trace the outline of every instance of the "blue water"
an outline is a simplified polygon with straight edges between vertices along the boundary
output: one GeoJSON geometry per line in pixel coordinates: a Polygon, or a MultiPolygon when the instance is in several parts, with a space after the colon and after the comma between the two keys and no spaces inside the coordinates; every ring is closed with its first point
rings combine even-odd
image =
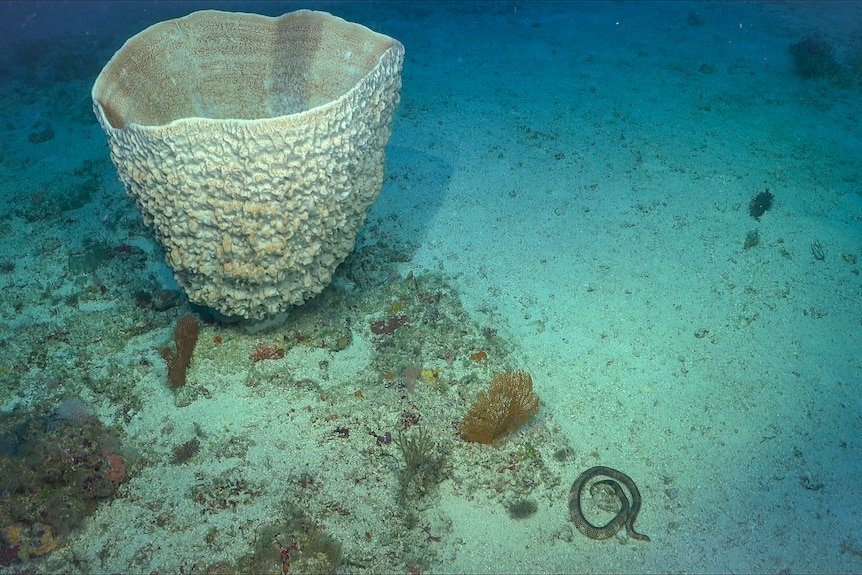
{"type": "MultiPolygon", "coordinates": [[[[0,350],[0,568],[5,572],[243,572],[248,570],[366,572],[861,572],[860,501],[862,497],[862,126],[862,2],[308,2],[10,2],[0,6],[0,96],[4,113],[0,159],[0,350]],[[330,290],[271,329],[251,333],[189,302],[165,265],[164,250],[118,179],[103,132],[92,112],[90,88],[103,66],[128,38],[155,23],[206,8],[276,16],[300,8],[323,10],[396,39],[406,47],[401,96],[386,154],[385,182],[357,239],[356,253],[337,271],[330,290]],[[569,487],[580,473],[596,464],[622,470],[635,481],[644,500],[635,527],[652,541],[634,540],[623,530],[603,542],[584,537],[570,519],[569,487]],[[467,443],[458,434],[458,422],[495,372],[514,369],[530,372],[542,407],[527,425],[495,446],[467,443]],[[411,413],[430,434],[442,467],[422,467],[428,491],[398,490],[404,474],[398,447],[382,438],[415,433],[411,413]],[[187,385],[172,389],[158,348],[173,345],[172,326],[189,312],[202,322],[187,385]],[[411,332],[375,333],[390,318],[402,319],[411,332]],[[510,507],[525,500],[537,503],[537,512],[515,518],[510,507]],[[340,544],[338,560],[314,551],[323,540],[340,544]],[[769,192],[772,202],[760,211],[754,198],[769,192]],[[266,344],[275,359],[253,359],[266,344]]],[[[619,505],[613,495],[584,494],[583,510],[596,524],[609,521],[619,505]]]]}

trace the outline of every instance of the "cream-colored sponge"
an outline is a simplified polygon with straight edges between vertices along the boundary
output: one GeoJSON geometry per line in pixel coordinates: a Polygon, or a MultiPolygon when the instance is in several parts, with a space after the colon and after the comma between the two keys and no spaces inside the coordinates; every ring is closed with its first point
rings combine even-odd
{"type": "Polygon", "coordinates": [[[191,301],[240,318],[261,319],[276,315],[324,290],[334,271],[354,247],[356,235],[382,186],[386,144],[390,137],[392,116],[399,102],[404,48],[398,41],[323,12],[300,10],[276,18],[208,10],[153,25],[127,41],[102,70],[92,89],[95,114],[105,131],[118,174],[167,253],[167,262],[191,301]]]}

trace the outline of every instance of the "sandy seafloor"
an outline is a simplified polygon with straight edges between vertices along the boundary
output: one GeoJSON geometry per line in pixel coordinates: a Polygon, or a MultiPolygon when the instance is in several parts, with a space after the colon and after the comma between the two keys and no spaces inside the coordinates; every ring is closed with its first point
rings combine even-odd
{"type": "MultiPolygon", "coordinates": [[[[542,572],[862,572],[862,281],[858,259],[862,257],[862,3],[458,2],[418,3],[94,4],[4,3],[2,88],[0,338],[3,412],[48,414],[73,397],[116,433],[128,473],[115,492],[69,533],[44,533],[25,562],[4,556],[5,572],[232,572],[266,525],[279,523],[288,507],[342,545],[337,572],[537,573],[542,572]],[[185,300],[161,312],[142,304],[138,289],[175,289],[160,249],[116,176],[101,129],[91,113],[90,88],[100,68],[126,38],[150,24],[206,7],[279,14],[300,7],[323,9],[401,40],[406,48],[402,95],[387,153],[386,178],[350,265],[367,271],[364,283],[341,268],[332,287],[379,309],[354,319],[345,348],[309,345],[288,324],[263,335],[205,322],[185,390],[171,390],[157,347],[170,344],[172,327],[190,308],[185,300]],[[635,541],[622,532],[608,541],[593,541],[576,531],[569,516],[569,487],[579,473],[595,464],[621,469],[636,481],[644,500],[636,527],[652,541],[635,541]],[[447,354],[399,350],[404,372],[376,370],[373,359],[385,343],[369,331],[370,322],[390,315],[405,277],[437,291],[402,296],[411,313],[431,300],[478,338],[467,348],[438,347],[447,354]],[[457,434],[457,423],[493,372],[516,368],[531,372],[542,407],[531,423],[499,447],[468,444],[457,434]],[[419,412],[448,468],[415,502],[398,501],[401,461],[394,445],[377,445],[372,433],[401,432],[403,411],[419,412]],[[799,78],[789,46],[812,32],[830,41],[844,70],[843,80],[799,78]],[[250,362],[255,344],[283,341],[284,359],[250,362]],[[748,213],[751,197],[769,189],[775,204],[757,221],[748,213]],[[505,507],[519,497],[538,503],[534,515],[514,519],[505,507]],[[173,463],[173,449],[194,436],[201,447],[188,461],[173,463]],[[426,370],[416,381],[405,381],[410,365],[426,370]],[[761,243],[745,250],[746,235],[756,230],[761,243]]],[[[8,549],[12,525],[0,525],[8,549]]]]}

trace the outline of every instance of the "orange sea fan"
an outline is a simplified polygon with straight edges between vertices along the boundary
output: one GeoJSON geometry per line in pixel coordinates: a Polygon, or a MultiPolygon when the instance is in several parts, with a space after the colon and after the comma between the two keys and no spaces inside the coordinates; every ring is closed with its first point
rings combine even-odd
{"type": "Polygon", "coordinates": [[[523,371],[496,373],[488,392],[480,392],[476,401],[464,417],[459,428],[461,437],[468,441],[486,444],[498,443],[507,435],[516,431],[539,411],[539,397],[533,392],[531,376],[523,371]]]}

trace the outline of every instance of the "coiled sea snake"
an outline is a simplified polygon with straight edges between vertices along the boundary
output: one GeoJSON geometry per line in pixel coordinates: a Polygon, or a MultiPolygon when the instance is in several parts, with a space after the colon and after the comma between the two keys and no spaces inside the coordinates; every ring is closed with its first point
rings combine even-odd
{"type": "Polygon", "coordinates": [[[641,508],[641,496],[634,482],[625,474],[612,468],[601,466],[595,466],[585,471],[576,479],[571,488],[569,505],[572,520],[580,532],[591,539],[604,540],[612,537],[625,525],[628,535],[636,540],[650,541],[649,537],[634,531],[633,524],[641,508]],[[580,501],[582,492],[588,481],[597,476],[602,476],[612,478],[595,482],[593,486],[603,484],[611,487],[620,501],[621,507],[617,514],[612,520],[602,527],[596,527],[585,518],[582,511],[580,501]],[[621,483],[628,489],[632,498],[631,505],[622,488],[621,483]]]}

